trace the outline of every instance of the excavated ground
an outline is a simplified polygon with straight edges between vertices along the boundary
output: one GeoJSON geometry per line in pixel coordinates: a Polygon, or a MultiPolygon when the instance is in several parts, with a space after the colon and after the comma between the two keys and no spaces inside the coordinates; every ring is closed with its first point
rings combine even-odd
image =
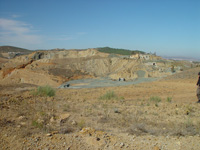
{"type": "Polygon", "coordinates": [[[16,57],[17,58],[7,60],[8,62],[1,63],[0,68],[0,84],[4,85],[11,84],[16,83],[14,84],[25,83],[39,85],[43,85],[47,84],[51,86],[56,87],[68,81],[79,79],[93,78],[102,77],[108,77],[114,80],[118,80],[120,78],[124,78],[128,81],[134,80],[138,78],[157,78],[164,77],[168,76],[172,74],[172,70],[178,72],[185,69],[187,70],[188,68],[195,67],[192,62],[178,62],[170,60],[164,60],[160,58],[158,61],[156,55],[151,57],[155,57],[155,60],[144,60],[124,58],[122,56],[110,57],[110,54],[101,53],[94,49],[90,49],[82,51],[49,51],[33,52],[32,54],[16,57]]]}
{"type": "Polygon", "coordinates": [[[158,78],[138,78],[134,80],[130,81],[129,79],[129,81],[125,81],[113,80],[109,78],[96,78],[92,79],[82,79],[69,81],[65,83],[58,87],[61,88],[91,88],[106,87],[110,87],[123,86],[137,84],[145,82],[150,82],[160,79],[158,78]],[[68,84],[69,86],[69,87],[67,86],[68,84]]]}
{"type": "Polygon", "coordinates": [[[138,149],[145,150],[150,149],[157,150],[161,149],[164,150],[178,149],[185,150],[199,149],[200,133],[200,105],[196,103],[197,99],[195,94],[196,90],[197,73],[199,72],[200,68],[197,68],[157,81],[126,86],[77,89],[56,89],[56,95],[53,97],[48,97],[34,96],[31,91],[37,87],[30,84],[18,84],[4,85],[0,86],[0,141],[1,149],[8,149],[12,150],[25,149],[47,149],[94,150],[98,149],[107,150],[133,149],[138,150],[138,149]],[[114,99],[103,99],[104,95],[109,91],[115,94],[114,99]]]}
{"type": "Polygon", "coordinates": [[[196,88],[197,74],[200,70],[199,67],[184,71],[184,70],[195,66],[190,62],[176,62],[165,60],[155,62],[156,66],[152,66],[152,62],[147,62],[138,60],[124,59],[117,57],[109,57],[109,54],[100,53],[92,49],[85,51],[48,51],[36,52],[26,56],[22,56],[9,60],[1,60],[0,79],[0,149],[4,149],[17,150],[21,149],[28,150],[36,149],[85,150],[94,150],[98,149],[107,150],[129,149],[142,150],[152,149],[157,150],[162,149],[166,150],[177,149],[186,150],[199,149],[200,133],[200,105],[196,103],[196,88]],[[34,91],[38,85],[47,85],[55,87],[56,93],[55,97],[35,96],[34,91]],[[137,80],[123,82],[115,81],[120,77],[130,79],[134,79],[141,77],[137,80]],[[66,82],[73,88],[56,88],[66,82]],[[149,82],[143,82],[151,79],[150,77],[158,78],[168,76],[168,77],[149,82]],[[178,72],[183,69],[183,72],[172,74],[173,68],[178,72]],[[171,65],[176,65],[172,68],[171,65]]]}

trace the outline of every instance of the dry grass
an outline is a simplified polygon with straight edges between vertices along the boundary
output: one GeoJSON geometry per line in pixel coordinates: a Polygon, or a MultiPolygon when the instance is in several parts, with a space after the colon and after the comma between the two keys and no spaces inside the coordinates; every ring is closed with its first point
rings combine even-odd
{"type": "MultiPolygon", "coordinates": [[[[161,137],[161,136],[178,137],[182,136],[183,137],[199,135],[200,131],[199,106],[194,103],[185,103],[177,101],[177,97],[170,93],[168,93],[164,96],[159,95],[159,90],[157,97],[151,95],[157,95],[153,92],[145,97],[142,95],[145,95],[147,90],[143,90],[145,86],[139,85],[133,89],[125,87],[121,93],[114,88],[96,89],[80,89],[77,91],[76,89],[58,90],[54,97],[40,96],[33,96],[30,91],[16,92],[13,94],[0,94],[0,106],[1,110],[0,117],[0,129],[5,132],[11,133],[21,138],[27,138],[40,133],[44,135],[55,132],[60,135],[65,134],[72,135],[78,132],[85,127],[91,127],[97,130],[104,131],[108,133],[123,133],[138,136],[146,136],[151,135],[161,137]],[[114,99],[104,100],[98,98],[105,95],[106,91],[115,91],[113,95],[114,99]],[[59,121],[59,115],[68,113],[70,117],[64,121],[59,121]],[[115,97],[126,97],[120,100],[115,97]],[[169,95],[173,95],[173,102],[171,99],[169,95]],[[137,92],[136,89],[140,89],[137,92]]],[[[150,88],[153,85],[149,85],[150,88]]]]}
{"type": "Polygon", "coordinates": [[[55,96],[55,92],[56,93],[55,89],[54,89],[48,85],[44,86],[40,86],[36,89],[33,91],[32,90],[32,94],[38,96],[36,95],[41,96],[49,96],[50,97],[55,96]]]}
{"type": "Polygon", "coordinates": [[[95,128],[100,128],[105,130],[104,126],[108,126],[107,130],[112,130],[116,129],[120,132],[126,132],[130,134],[141,135],[172,135],[178,136],[195,135],[200,134],[200,122],[194,122],[196,117],[196,108],[193,106],[185,105],[181,105],[176,109],[180,110],[172,112],[172,109],[174,104],[167,101],[163,102],[160,101],[160,98],[149,98],[152,99],[157,99],[155,100],[139,100],[142,102],[134,101],[117,101],[113,100],[105,101],[94,100],[92,103],[88,101],[88,103],[73,103],[48,97],[32,96],[30,95],[26,97],[19,96],[13,97],[1,104],[1,106],[7,113],[2,116],[0,121],[1,127],[7,126],[11,126],[15,127],[21,124],[17,120],[21,115],[25,119],[21,122],[25,122],[21,127],[21,131],[28,132],[23,135],[30,135],[37,132],[43,132],[45,133],[53,131],[57,131],[60,133],[65,134],[73,132],[79,130],[88,125],[95,128]],[[66,112],[70,113],[73,116],[65,122],[58,123],[58,115],[66,112]],[[185,108],[184,112],[189,112],[190,116],[186,113],[183,114],[179,112],[183,108],[185,108]],[[174,114],[179,118],[181,117],[186,119],[173,119],[174,114]],[[73,126],[71,123],[74,118],[77,123],[73,126]],[[11,117],[13,113],[16,121],[12,121],[11,117]],[[171,112],[165,112],[166,107],[168,107],[171,112]],[[5,109],[4,105],[9,105],[9,109],[5,109]],[[154,104],[159,102],[159,107],[156,107],[154,104]],[[165,119],[169,120],[167,123],[165,119]]]}

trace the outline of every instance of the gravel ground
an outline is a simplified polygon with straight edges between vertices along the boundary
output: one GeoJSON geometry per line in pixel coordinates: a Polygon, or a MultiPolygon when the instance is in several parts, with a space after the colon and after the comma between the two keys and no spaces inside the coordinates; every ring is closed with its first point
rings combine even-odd
{"type": "Polygon", "coordinates": [[[65,83],[58,87],[61,88],[74,88],[74,89],[81,88],[88,88],[105,87],[122,86],[128,85],[137,84],[145,82],[151,82],[159,79],[157,78],[138,78],[134,80],[130,81],[122,81],[114,80],[107,78],[98,78],[94,79],[83,79],[70,81],[65,83]],[[68,87],[67,86],[67,85],[71,85],[68,87]]]}

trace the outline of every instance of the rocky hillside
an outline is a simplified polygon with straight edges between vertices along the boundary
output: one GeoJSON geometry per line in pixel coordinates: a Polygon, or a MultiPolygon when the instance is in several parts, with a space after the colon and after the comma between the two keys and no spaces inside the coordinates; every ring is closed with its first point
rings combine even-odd
{"type": "MultiPolygon", "coordinates": [[[[199,149],[200,133],[200,110],[197,102],[195,84],[197,80],[197,73],[200,71],[199,64],[186,61],[176,61],[163,59],[154,55],[138,54],[129,57],[122,55],[98,52],[95,48],[87,50],[65,50],[35,51],[30,54],[16,57],[0,64],[0,139],[1,149],[43,149],[76,150],[92,150],[96,149],[107,150],[128,150],[136,149],[145,150],[149,149],[154,150],[166,149],[172,150],[177,149],[186,150],[199,149]],[[120,77],[129,80],[137,81],[141,79],[152,78],[161,79],[153,82],[140,83],[115,87],[83,88],[79,89],[75,88],[68,89],[54,88],[67,81],[77,79],[95,78],[100,85],[103,81],[101,77],[111,77],[113,82],[120,77]],[[50,85],[38,88],[37,85],[50,85]]],[[[85,81],[82,85],[87,85],[85,81]]]]}
{"type": "Polygon", "coordinates": [[[182,70],[186,70],[192,66],[194,66],[194,64],[190,62],[180,62],[169,60],[165,60],[157,56],[152,55],[148,55],[148,60],[146,59],[147,55],[141,55],[138,57],[129,58],[122,55],[113,55],[108,53],[104,53],[100,52],[95,49],[89,49],[85,50],[67,50],[39,51],[35,51],[29,55],[16,57],[17,58],[12,59],[0,66],[0,84],[17,83],[27,83],[39,85],[43,85],[48,84],[55,87],[67,81],[77,79],[89,78],[104,77],[109,77],[115,80],[120,78],[124,78],[127,80],[133,80],[137,78],[147,78],[151,77],[156,78],[165,77],[170,75],[174,73],[181,72],[182,70]]]}
{"type": "Polygon", "coordinates": [[[180,80],[181,79],[186,80],[191,79],[189,80],[197,79],[198,78],[198,74],[200,71],[200,67],[196,67],[194,68],[193,68],[180,72],[176,74],[174,74],[163,79],[164,80],[180,80]]]}

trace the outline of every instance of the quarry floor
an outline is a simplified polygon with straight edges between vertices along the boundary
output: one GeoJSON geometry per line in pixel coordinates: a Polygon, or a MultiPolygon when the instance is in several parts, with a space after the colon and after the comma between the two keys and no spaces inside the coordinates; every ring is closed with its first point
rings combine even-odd
{"type": "Polygon", "coordinates": [[[109,78],[105,78],[101,77],[103,78],[87,79],[85,79],[73,80],[65,83],[58,87],[61,88],[74,88],[74,89],[79,88],[91,88],[104,87],[108,87],[123,86],[132,85],[146,82],[150,82],[161,79],[159,78],[138,78],[134,80],[124,81],[114,80],[109,78]],[[67,86],[67,85],[71,85],[68,87],[67,86]]]}

